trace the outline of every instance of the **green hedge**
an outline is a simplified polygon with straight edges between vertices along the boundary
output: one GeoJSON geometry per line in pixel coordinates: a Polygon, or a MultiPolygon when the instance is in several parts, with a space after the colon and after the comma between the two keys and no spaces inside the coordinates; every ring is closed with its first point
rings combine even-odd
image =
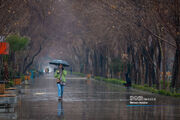
{"type": "Polygon", "coordinates": [[[86,75],[82,73],[76,72],[72,72],[72,74],[77,75],[83,77],[87,76],[86,75]]]}
{"type": "Polygon", "coordinates": [[[14,85],[14,81],[11,79],[5,86],[7,88],[15,86],[14,85]]]}
{"type": "MultiPolygon", "coordinates": [[[[149,86],[145,84],[144,86],[142,85],[132,84],[132,86],[133,88],[141,90],[150,92],[163,95],[176,97],[180,97],[180,93],[174,93],[176,92],[173,93],[169,91],[165,90],[159,90],[153,87],[149,87],[149,86]]],[[[104,78],[99,76],[95,76],[96,81],[97,80],[100,80],[111,83],[116,84],[124,85],[126,82],[127,81],[119,80],[121,79],[111,78],[104,78]]]]}
{"type": "Polygon", "coordinates": [[[141,90],[150,92],[159,94],[163,95],[176,97],[180,97],[180,93],[176,93],[176,92],[173,93],[169,91],[161,89],[161,90],[156,89],[152,87],[148,87],[147,85],[142,86],[144,85],[139,85],[133,84],[132,87],[136,89],[140,89],[141,90]]]}
{"type": "Polygon", "coordinates": [[[109,83],[118,84],[122,85],[126,83],[127,82],[119,79],[113,78],[105,78],[98,76],[93,77],[97,80],[101,80],[109,83]]]}
{"type": "MultiPolygon", "coordinates": [[[[156,86],[152,87],[149,87],[149,86],[145,84],[144,86],[142,85],[132,84],[132,86],[133,88],[141,90],[150,92],[163,95],[176,97],[180,97],[180,93],[172,92],[165,90],[159,90],[154,87],[156,86]]],[[[127,82],[119,79],[113,78],[106,78],[99,76],[98,76],[93,77],[97,80],[104,81],[110,83],[116,84],[123,85],[127,82]]],[[[80,76],[83,76],[84,78],[85,74],[81,73],[74,72],[72,73],[80,76]]],[[[168,83],[165,84],[168,85],[168,83]]]]}

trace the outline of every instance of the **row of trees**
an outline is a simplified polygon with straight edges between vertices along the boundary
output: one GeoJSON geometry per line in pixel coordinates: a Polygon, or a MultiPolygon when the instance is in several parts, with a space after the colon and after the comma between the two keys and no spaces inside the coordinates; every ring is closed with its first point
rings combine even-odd
{"type": "Polygon", "coordinates": [[[10,79],[10,77],[20,76],[20,74],[25,74],[27,70],[28,70],[33,67],[34,60],[41,51],[43,47],[44,43],[46,39],[45,36],[46,32],[43,28],[44,24],[46,20],[50,15],[52,11],[52,7],[53,1],[51,0],[38,1],[36,0],[0,0],[0,36],[4,36],[5,37],[5,41],[3,42],[8,42],[10,45],[10,51],[9,55],[0,55],[0,64],[1,76],[5,76],[0,80],[5,79],[10,79]],[[5,74],[9,72],[10,73],[8,77],[5,74]],[[6,71],[5,68],[9,68],[6,71]],[[27,37],[22,37],[24,36],[29,36],[27,37]]]}
{"type": "MultiPolygon", "coordinates": [[[[64,53],[63,57],[71,62],[76,70],[87,73],[92,73],[95,75],[118,77],[120,71],[120,75],[124,78],[124,73],[129,72],[131,79],[133,83],[142,85],[147,84],[150,86],[154,86],[158,89],[166,89],[166,83],[171,82],[171,88],[174,88],[177,92],[180,87],[180,68],[179,47],[180,43],[179,34],[179,8],[180,4],[178,0],[171,1],[167,0],[158,1],[156,0],[138,0],[134,1],[130,0],[125,1],[121,0],[102,0],[86,1],[82,0],[73,2],[67,1],[56,6],[68,5],[65,9],[69,16],[61,16],[61,11],[56,11],[59,16],[54,16],[57,20],[61,19],[72,18],[71,20],[67,19],[68,23],[62,22],[59,25],[63,23],[68,26],[69,24],[75,27],[61,30],[62,36],[67,36],[62,39],[64,40],[59,40],[62,46],[62,49],[56,49],[64,53]],[[167,80],[166,72],[171,78],[168,82],[167,80]],[[68,48],[67,52],[63,50],[68,48]],[[161,86],[161,79],[163,82],[161,86]]],[[[57,45],[61,45],[60,44],[53,45],[55,51],[57,45]]],[[[55,52],[57,57],[58,52],[55,52]]]]}
{"type": "Polygon", "coordinates": [[[23,36],[28,36],[31,38],[27,47],[21,54],[16,54],[15,56],[22,55],[18,61],[20,61],[19,70],[24,72],[32,66],[44,61],[48,62],[51,58],[64,59],[70,62],[75,70],[86,73],[90,73],[107,77],[120,77],[124,78],[125,73],[129,73],[133,83],[142,85],[147,84],[150,86],[154,86],[158,89],[166,89],[166,82],[171,82],[171,88],[178,90],[180,87],[180,61],[179,14],[179,8],[180,4],[178,0],[171,1],[167,0],[108,0],[82,0],[74,1],[68,0],[64,1],[52,0],[23,0],[11,0],[13,1],[0,0],[0,11],[2,15],[0,17],[0,35],[7,36],[13,32],[18,32],[23,36]],[[166,72],[171,77],[170,81],[167,81],[166,72]],[[39,59],[35,59],[36,56],[39,59]]]}

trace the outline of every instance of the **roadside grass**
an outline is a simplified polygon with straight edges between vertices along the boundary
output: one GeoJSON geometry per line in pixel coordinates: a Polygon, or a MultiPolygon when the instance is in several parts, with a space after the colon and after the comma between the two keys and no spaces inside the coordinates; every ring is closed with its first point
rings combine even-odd
{"type": "MultiPolygon", "coordinates": [[[[168,96],[176,97],[180,97],[180,93],[172,92],[171,92],[167,90],[162,89],[160,90],[156,89],[156,88],[155,84],[153,87],[149,87],[147,84],[143,85],[132,84],[132,88],[137,89],[144,91],[145,91],[158,94],[168,96]]],[[[104,81],[108,83],[119,84],[117,85],[122,85],[126,84],[126,81],[122,80],[123,79],[111,78],[106,78],[99,76],[94,76],[94,78],[95,80],[104,81]]],[[[83,77],[87,76],[86,75],[82,73],[77,72],[73,72],[73,74],[83,77]]],[[[166,82],[165,85],[166,87],[170,85],[170,82],[166,82]]],[[[161,82],[160,80],[161,85],[163,84],[162,80],[161,82]]]]}
{"type": "Polygon", "coordinates": [[[14,85],[14,81],[11,79],[5,86],[7,88],[15,86],[14,85]]]}
{"type": "Polygon", "coordinates": [[[72,72],[72,74],[77,75],[83,77],[87,76],[86,75],[82,73],[76,72],[72,72]]]}
{"type": "MultiPolygon", "coordinates": [[[[180,97],[180,93],[172,92],[165,90],[161,89],[161,90],[156,89],[154,85],[154,87],[149,87],[149,86],[145,84],[146,85],[142,85],[132,84],[132,86],[133,88],[145,91],[154,93],[163,95],[167,96],[180,97]]],[[[111,78],[106,78],[98,76],[93,77],[97,80],[101,80],[107,82],[115,84],[123,85],[127,82],[126,81],[120,80],[121,79],[111,78]]],[[[166,83],[166,87],[168,84],[170,83],[166,83]]]]}
{"type": "Polygon", "coordinates": [[[156,89],[152,87],[148,87],[147,85],[142,86],[144,85],[139,85],[133,84],[132,87],[136,89],[140,89],[141,90],[150,92],[163,95],[167,96],[180,97],[180,93],[172,92],[171,92],[167,90],[162,89],[160,90],[156,89]]]}
{"type": "MultiPolygon", "coordinates": [[[[12,77],[7,84],[4,86],[7,88],[16,86],[14,84],[14,81],[12,77]]],[[[20,75],[21,81],[24,81],[25,79],[25,75],[23,74],[20,75]]]]}
{"type": "Polygon", "coordinates": [[[116,84],[123,85],[127,82],[122,80],[121,79],[111,78],[106,78],[98,76],[93,77],[97,80],[101,80],[106,82],[116,84]]]}
{"type": "Polygon", "coordinates": [[[158,90],[152,87],[149,87],[146,85],[143,86],[143,85],[132,84],[132,86],[133,88],[145,91],[148,91],[154,93],[158,93],[158,90]]]}

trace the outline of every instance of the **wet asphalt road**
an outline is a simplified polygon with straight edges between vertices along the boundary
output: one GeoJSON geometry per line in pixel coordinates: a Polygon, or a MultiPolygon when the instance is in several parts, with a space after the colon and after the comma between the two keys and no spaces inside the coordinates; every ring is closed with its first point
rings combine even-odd
{"type": "MultiPolygon", "coordinates": [[[[48,74],[31,81],[31,85],[26,85],[22,86],[16,99],[11,100],[7,101],[11,104],[9,106],[5,105],[5,107],[0,106],[0,120],[63,120],[180,120],[180,99],[169,97],[152,94],[150,93],[132,89],[129,90],[122,86],[116,85],[111,84],[100,81],[92,80],[88,80],[84,78],[76,76],[67,76],[67,84],[64,91],[64,97],[63,101],[58,101],[57,93],[57,89],[55,80],[52,74],[48,74]],[[129,103],[129,96],[140,96],[157,99],[150,104],[154,106],[131,106],[129,103]]],[[[2,98],[0,100],[3,104],[2,98]]]]}

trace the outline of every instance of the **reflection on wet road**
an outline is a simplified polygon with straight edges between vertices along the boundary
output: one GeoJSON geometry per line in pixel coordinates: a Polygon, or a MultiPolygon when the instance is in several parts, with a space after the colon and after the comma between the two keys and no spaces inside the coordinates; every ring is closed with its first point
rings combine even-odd
{"type": "Polygon", "coordinates": [[[49,74],[50,75],[45,75],[33,81],[33,84],[29,85],[22,86],[20,93],[17,97],[7,101],[1,99],[0,108],[0,120],[10,120],[14,119],[19,120],[121,120],[169,120],[180,120],[180,105],[179,101],[180,99],[163,96],[153,94],[145,92],[132,89],[128,90],[124,87],[116,85],[106,83],[94,80],[87,80],[84,78],[73,76],[67,76],[67,84],[65,87],[64,96],[64,100],[60,102],[57,97],[57,92],[56,83],[54,79],[53,80],[53,75],[49,74]],[[155,104],[156,106],[127,106],[129,103],[129,95],[135,95],[152,96],[156,98],[155,104]],[[8,104],[5,104],[6,101],[8,104]]]}
{"type": "Polygon", "coordinates": [[[3,119],[17,119],[17,114],[15,110],[15,107],[17,103],[17,97],[1,97],[0,100],[0,120],[3,119]]]}

